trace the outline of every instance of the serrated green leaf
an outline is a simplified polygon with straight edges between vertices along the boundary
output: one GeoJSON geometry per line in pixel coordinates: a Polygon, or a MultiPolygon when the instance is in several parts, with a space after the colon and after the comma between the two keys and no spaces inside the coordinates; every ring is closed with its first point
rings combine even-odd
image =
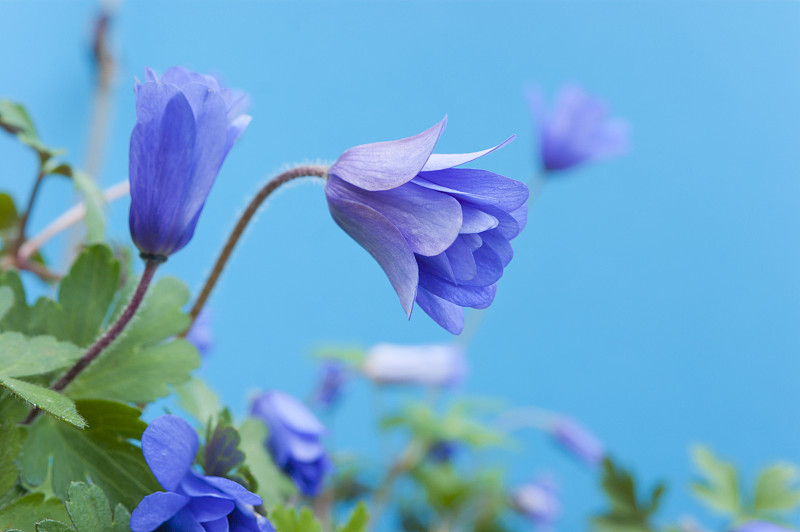
{"type": "Polygon", "coordinates": [[[65,394],[74,398],[92,398],[144,403],[168,395],[171,391],[169,385],[179,384],[188,380],[193,369],[199,367],[200,361],[196,349],[184,340],[164,341],[183,331],[189,324],[190,318],[182,310],[190,295],[184,284],[173,278],[164,278],[151,287],[134,319],[119,338],[100,355],[97,360],[73,381],[65,390],[65,394]]]}
{"type": "Polygon", "coordinates": [[[369,519],[369,513],[364,502],[360,502],[356,508],[353,511],[347,523],[338,529],[338,532],[366,532],[369,519]]]}
{"type": "Polygon", "coordinates": [[[8,193],[0,193],[0,230],[6,230],[15,226],[18,222],[19,214],[13,199],[8,193]]]}
{"type": "Polygon", "coordinates": [[[766,468],[759,474],[756,484],[753,507],[757,512],[784,511],[790,511],[800,505],[800,491],[795,486],[798,476],[797,468],[789,464],[779,463],[766,468]]]}
{"type": "Polygon", "coordinates": [[[694,494],[715,510],[737,516],[742,509],[739,491],[737,473],[733,465],[718,458],[707,448],[702,446],[697,446],[692,451],[693,460],[705,478],[700,482],[693,482],[692,487],[694,494]]]}
{"type": "Polygon", "coordinates": [[[20,453],[22,438],[22,433],[20,428],[10,421],[6,421],[0,427],[0,496],[4,495],[14,487],[18,478],[19,472],[15,462],[20,453]]]}
{"type": "Polygon", "coordinates": [[[206,424],[212,422],[216,417],[220,409],[218,397],[205,381],[197,378],[192,379],[174,387],[179,398],[178,405],[200,423],[206,424]]]}
{"type": "Polygon", "coordinates": [[[119,284],[119,265],[108,246],[102,245],[93,245],[84,248],[59,286],[58,303],[43,298],[38,301],[32,310],[30,331],[35,331],[39,334],[49,334],[61,340],[69,341],[79,346],[88,346],[100,335],[102,327],[106,321],[119,284]]]}
{"type": "Polygon", "coordinates": [[[102,490],[95,484],[89,485],[83,482],[72,482],[69,487],[69,499],[65,504],[71,519],[78,532],[106,531],[112,529],[112,516],[109,504],[102,490]]]}
{"type": "Polygon", "coordinates": [[[666,489],[664,484],[660,483],[655,486],[648,497],[641,501],[638,495],[635,479],[631,473],[615,463],[610,457],[606,457],[603,462],[603,471],[601,485],[610,505],[609,509],[605,512],[592,518],[593,527],[602,532],[654,532],[655,528],[650,523],[651,516],[658,510],[660,501],[666,489]]]}
{"type": "Polygon", "coordinates": [[[72,170],[72,179],[75,186],[83,196],[86,212],[83,220],[86,228],[86,241],[91,244],[104,241],[105,227],[104,211],[105,201],[102,192],[90,175],[84,172],[72,170]]]}
{"type": "Polygon", "coordinates": [[[130,527],[129,525],[131,516],[129,511],[125,507],[120,504],[118,504],[115,509],[114,514],[114,522],[112,528],[112,532],[130,532],[130,527]]]}
{"type": "Polygon", "coordinates": [[[36,532],[35,523],[48,519],[64,522],[70,520],[62,502],[57,499],[46,499],[41,493],[34,493],[25,496],[0,509],[0,529],[5,530],[15,528],[23,532],[36,532]]]}
{"type": "Polygon", "coordinates": [[[145,348],[137,353],[131,353],[127,356],[101,356],[72,382],[64,392],[73,399],[99,398],[124,402],[148,403],[171,394],[170,384],[179,384],[189,379],[191,371],[199,367],[200,359],[195,346],[184,340],[176,340],[168,343],[145,348]]]}
{"type": "Polygon", "coordinates": [[[312,511],[308,507],[303,507],[299,512],[294,508],[285,507],[278,505],[269,512],[268,518],[275,527],[277,532],[321,532],[322,528],[320,524],[315,518],[312,511]]]}
{"type": "Polygon", "coordinates": [[[4,317],[7,312],[12,308],[14,302],[13,291],[8,287],[4,286],[0,286],[0,321],[4,317]]]}
{"type": "Polygon", "coordinates": [[[0,333],[0,377],[23,377],[44,374],[69,366],[79,359],[82,354],[82,350],[71,343],[57,341],[54,337],[46,336],[27,337],[19,333],[13,332],[0,333]]]}
{"type": "Polygon", "coordinates": [[[81,428],[87,425],[85,420],[78,414],[74,402],[66,396],[45,387],[10,377],[0,377],[0,384],[32,406],[60,419],[81,428]]]}
{"type": "Polygon", "coordinates": [[[122,504],[127,507],[135,507],[143,497],[160,489],[143,458],[140,448],[132,444],[129,440],[139,440],[147,425],[139,419],[140,411],[126,405],[109,401],[85,400],[76,402],[80,414],[87,420],[88,428],[80,430],[41,415],[31,426],[19,461],[24,481],[35,487],[43,482],[47,473],[47,465],[52,458],[53,468],[53,490],[62,498],[67,498],[70,482],[89,479],[103,490],[111,504],[122,504]]]}
{"type": "Polygon", "coordinates": [[[36,532],[73,532],[76,530],[74,528],[62,522],[48,519],[36,523],[36,532]]]}
{"type": "Polygon", "coordinates": [[[269,509],[286,502],[288,498],[296,494],[296,489],[293,483],[281,473],[273,461],[265,446],[268,433],[267,428],[261,421],[250,418],[242,423],[238,430],[241,440],[239,448],[245,453],[245,463],[249,468],[258,483],[257,494],[262,498],[264,507],[269,509]]]}

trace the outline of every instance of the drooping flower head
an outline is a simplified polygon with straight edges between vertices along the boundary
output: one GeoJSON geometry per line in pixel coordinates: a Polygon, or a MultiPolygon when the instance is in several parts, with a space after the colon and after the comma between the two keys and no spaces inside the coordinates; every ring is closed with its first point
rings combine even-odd
{"type": "Polygon", "coordinates": [[[611,118],[604,102],[590,95],[578,86],[568,85],[561,89],[552,108],[546,107],[542,91],[537,87],[530,88],[527,94],[529,106],[538,132],[538,149],[544,171],[549,172],[565,170],[586,162],[613,157],[625,153],[628,147],[629,135],[628,124],[622,120],[611,118]]]}
{"type": "Polygon", "coordinates": [[[186,335],[185,339],[195,346],[201,356],[204,357],[212,348],[214,341],[212,325],[213,321],[213,312],[207,307],[203,307],[186,335]]]}
{"type": "Polygon", "coordinates": [[[516,489],[512,495],[512,500],[515,508],[533,522],[539,529],[550,530],[555,522],[561,516],[561,505],[558,498],[557,487],[553,479],[545,477],[524,485],[516,489]]]}
{"type": "Polygon", "coordinates": [[[330,169],[325,191],[330,211],[336,223],[371,254],[383,268],[399,297],[402,306],[409,318],[415,302],[440,325],[452,333],[459,334],[463,328],[463,307],[487,308],[494,299],[497,282],[514,254],[509,241],[519,234],[526,222],[528,190],[524,183],[487,171],[456,167],[479,158],[505,145],[508,141],[490,149],[468,154],[433,154],[433,150],[446,124],[446,119],[418,135],[399,140],[362,145],[346,150],[330,169]]]}
{"type": "Polygon", "coordinates": [[[142,437],[142,450],[146,461],[159,483],[166,491],[154,493],[145,497],[134,510],[131,516],[130,526],[133,532],[170,531],[196,531],[237,530],[243,532],[276,532],[266,518],[255,513],[252,506],[262,505],[262,499],[234,481],[220,477],[202,475],[192,469],[198,446],[198,438],[193,428],[179,416],[166,415],[155,419],[147,428],[142,437]]]}
{"type": "Polygon", "coordinates": [[[216,78],[173,66],[159,79],[151,69],[146,70],[145,82],[135,85],[137,122],[131,135],[129,169],[131,203],[129,221],[132,238],[142,254],[163,259],[184,247],[191,239],[201,211],[222,164],[234,143],[250,122],[251,117],[243,113],[247,103],[245,94],[222,87],[216,78]]]}
{"type": "Polygon", "coordinates": [[[585,427],[576,421],[567,417],[559,416],[554,419],[550,428],[553,437],[559,444],[578,458],[590,465],[595,466],[601,462],[605,456],[605,447],[601,441],[585,427]]]}
{"type": "Polygon", "coordinates": [[[269,428],[268,448],[275,462],[293,481],[299,491],[304,495],[313,497],[319,493],[326,474],[333,464],[320,440],[326,429],[304,404],[290,395],[277,391],[268,391],[256,398],[252,405],[251,415],[263,421],[269,428]]]}
{"type": "Polygon", "coordinates": [[[321,369],[321,373],[314,396],[314,402],[319,405],[326,408],[330,408],[334,406],[341,396],[343,387],[350,377],[350,370],[341,360],[329,359],[324,361],[321,369]]]}
{"type": "Polygon", "coordinates": [[[373,346],[368,352],[362,367],[367,378],[382,384],[445,386],[453,386],[463,381],[467,370],[463,349],[458,346],[449,344],[417,345],[398,345],[384,343],[373,346]]]}

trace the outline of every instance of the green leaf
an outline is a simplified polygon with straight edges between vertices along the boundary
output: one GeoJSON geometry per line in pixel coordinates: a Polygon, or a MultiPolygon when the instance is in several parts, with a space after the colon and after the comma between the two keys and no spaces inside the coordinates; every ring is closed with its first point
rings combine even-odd
{"type": "Polygon", "coordinates": [[[169,385],[179,384],[188,380],[193,369],[199,367],[200,359],[195,347],[184,340],[164,341],[184,331],[191,319],[182,310],[190,295],[184,284],[173,278],[164,278],[151,287],[134,319],[119,338],[65,389],[65,394],[73,398],[92,398],[142,403],[146,403],[167,395],[171,392],[169,385]]]}
{"type": "Polygon", "coordinates": [[[273,461],[265,446],[268,433],[267,428],[261,421],[250,418],[242,423],[238,431],[241,438],[240,448],[246,455],[245,463],[249,468],[257,481],[258,486],[256,492],[263,500],[264,507],[268,509],[280,504],[285,503],[287,499],[296,493],[296,489],[291,481],[281,473],[273,461]]]}
{"type": "Polygon", "coordinates": [[[119,284],[119,264],[113,256],[111,249],[104,245],[93,245],[85,248],[73,264],[68,274],[60,283],[57,305],[51,300],[41,299],[34,305],[31,329],[41,334],[48,334],[84,347],[89,345],[100,335],[102,327],[106,321],[119,284]]]}
{"type": "Polygon", "coordinates": [[[356,508],[355,508],[346,524],[338,529],[338,532],[366,532],[369,519],[369,514],[366,505],[361,501],[356,508]]]}
{"type": "Polygon", "coordinates": [[[46,336],[27,337],[15,332],[0,333],[0,377],[20,377],[40,375],[69,366],[82,356],[82,350],[71,343],[57,341],[54,337],[46,336]]]}
{"type": "Polygon", "coordinates": [[[73,183],[83,196],[86,212],[84,219],[84,223],[86,227],[86,241],[91,244],[104,241],[105,227],[104,211],[105,201],[102,192],[90,175],[81,171],[73,171],[72,174],[73,183]]]}
{"type": "Polygon", "coordinates": [[[20,428],[10,421],[6,421],[0,427],[0,496],[4,495],[14,487],[18,478],[19,472],[15,462],[20,453],[22,438],[22,433],[20,428]]]}
{"type": "Polygon", "coordinates": [[[42,493],[34,493],[25,496],[0,509],[0,529],[5,530],[15,528],[24,532],[35,532],[36,523],[48,519],[65,522],[70,519],[62,502],[57,499],[46,499],[42,493]]]}
{"type": "Polygon", "coordinates": [[[144,348],[138,352],[129,353],[125,356],[101,356],[81,374],[76,379],[64,392],[73,399],[99,398],[124,402],[147,403],[170,394],[169,384],[177,384],[189,379],[191,371],[199,367],[200,361],[196,348],[186,340],[176,340],[168,343],[144,348]]]}
{"type": "Polygon", "coordinates": [[[125,507],[120,504],[118,504],[115,509],[114,514],[114,524],[113,522],[112,532],[130,532],[130,527],[129,525],[131,516],[129,511],[125,507]]]}
{"type": "Polygon", "coordinates": [[[52,482],[55,493],[64,500],[67,496],[70,482],[90,480],[101,488],[112,505],[120,503],[127,507],[136,507],[143,497],[160,489],[143,458],[140,448],[129,441],[139,440],[147,425],[139,419],[140,411],[126,405],[109,401],[86,400],[77,402],[78,410],[88,423],[88,429],[81,430],[45,417],[38,418],[31,426],[19,461],[24,481],[36,487],[46,479],[48,463],[52,460],[53,467],[52,482]]]}
{"type": "Polygon", "coordinates": [[[277,506],[270,511],[268,517],[271,522],[275,527],[277,532],[321,532],[322,528],[320,524],[315,518],[312,511],[307,507],[303,507],[298,514],[297,509],[280,506],[277,506]]]}
{"type": "Polygon", "coordinates": [[[218,397],[212,389],[208,386],[206,382],[198,378],[194,378],[174,387],[179,399],[178,405],[200,423],[207,424],[211,423],[216,417],[220,410],[218,397]]]}
{"type": "Polygon", "coordinates": [[[12,308],[14,301],[14,297],[12,289],[6,286],[0,286],[0,321],[4,317],[7,312],[12,308]]]}
{"type": "Polygon", "coordinates": [[[595,529],[605,532],[654,532],[655,528],[651,525],[650,520],[653,514],[658,510],[660,502],[666,488],[664,484],[660,483],[655,486],[648,497],[643,500],[637,495],[637,489],[635,479],[631,473],[615,463],[610,457],[606,457],[603,462],[602,487],[610,505],[609,509],[605,513],[592,517],[592,523],[595,529]]]}
{"type": "Polygon", "coordinates": [[[38,138],[34,125],[26,109],[20,104],[7,100],[0,99],[0,127],[10,133],[16,135],[34,139],[38,138]]]}
{"type": "Polygon", "coordinates": [[[778,463],[766,468],[759,474],[756,485],[753,508],[758,512],[787,511],[795,509],[800,503],[800,491],[795,486],[798,476],[797,468],[789,464],[778,463]]]}
{"type": "Polygon", "coordinates": [[[14,227],[18,222],[19,215],[13,198],[8,193],[0,193],[0,230],[6,230],[14,227]]]}
{"type": "Polygon", "coordinates": [[[47,519],[36,523],[36,532],[73,532],[76,530],[74,528],[62,522],[49,519],[47,519]]]}
{"type": "Polygon", "coordinates": [[[72,521],[78,532],[106,531],[112,529],[112,516],[110,506],[102,490],[95,484],[88,485],[82,482],[72,482],[69,488],[69,499],[66,503],[66,507],[72,521]]]}
{"type": "Polygon", "coordinates": [[[692,458],[704,477],[702,481],[692,482],[692,489],[696,496],[702,500],[710,507],[720,512],[732,515],[738,515],[742,510],[738,484],[737,473],[733,465],[718,458],[707,448],[702,446],[697,446],[692,451],[692,458]]]}
{"type": "Polygon", "coordinates": [[[31,405],[44,411],[62,420],[81,428],[86,426],[86,422],[79,414],[73,401],[60,393],[38,385],[10,377],[0,377],[0,384],[31,405]]]}

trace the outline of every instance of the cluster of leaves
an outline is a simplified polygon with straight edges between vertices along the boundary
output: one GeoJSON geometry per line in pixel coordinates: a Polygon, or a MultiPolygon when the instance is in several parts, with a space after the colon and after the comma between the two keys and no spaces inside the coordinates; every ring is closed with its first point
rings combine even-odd
{"type": "Polygon", "coordinates": [[[135,279],[121,280],[119,262],[106,245],[98,244],[84,248],[58,286],[56,299],[42,297],[29,306],[19,274],[11,269],[0,276],[0,400],[4,422],[0,447],[0,524],[28,531],[55,507],[63,507],[73,482],[91,482],[112,504],[131,509],[146,495],[160,489],[144,460],[137,443],[147,424],[140,420],[140,409],[132,405],[146,404],[169,394],[172,386],[188,380],[191,371],[199,366],[199,357],[193,345],[174,337],[188,327],[189,317],[181,310],[190,296],[185,286],[174,278],[159,279],[124,336],[115,342],[61,394],[48,388],[67,369],[119,314],[129,298],[135,279]],[[31,425],[19,425],[33,406],[51,415],[39,415],[31,425]]]}
{"type": "Polygon", "coordinates": [[[794,466],[784,463],[776,463],[761,470],[752,489],[745,489],[741,487],[738,473],[734,465],[717,457],[707,447],[696,447],[691,454],[703,477],[692,484],[693,493],[710,508],[728,518],[733,526],[750,521],[768,521],[783,525],[788,514],[800,506],[800,486],[798,486],[798,470],[794,466]]]}

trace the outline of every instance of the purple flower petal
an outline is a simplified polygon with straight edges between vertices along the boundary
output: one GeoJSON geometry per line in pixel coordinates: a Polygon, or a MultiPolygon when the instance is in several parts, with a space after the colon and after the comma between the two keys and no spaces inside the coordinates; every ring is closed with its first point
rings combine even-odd
{"type": "Polygon", "coordinates": [[[398,229],[382,215],[373,209],[363,204],[328,196],[329,209],[336,223],[374,257],[387,275],[400,300],[402,307],[410,318],[418,282],[418,268],[414,255],[405,239],[398,229]]]}
{"type": "Polygon", "coordinates": [[[227,515],[217,520],[204,522],[203,525],[205,532],[229,532],[231,529],[229,525],[229,519],[227,515]]]}
{"type": "Polygon", "coordinates": [[[483,205],[493,205],[508,212],[521,206],[527,201],[529,193],[527,187],[524,183],[488,171],[472,169],[447,169],[434,172],[423,172],[413,181],[419,185],[448,193],[459,199],[466,199],[473,203],[483,205]]]}
{"type": "Polygon", "coordinates": [[[201,523],[205,523],[211,521],[215,521],[225,517],[233,510],[235,505],[233,501],[229,499],[223,499],[212,497],[193,497],[189,503],[188,508],[195,520],[201,523]]]}
{"type": "Polygon", "coordinates": [[[495,293],[493,286],[470,286],[463,284],[457,285],[438,276],[434,273],[427,270],[425,266],[421,266],[420,287],[439,297],[463,307],[469,307],[484,308],[494,299],[495,293]]]}
{"type": "Polygon", "coordinates": [[[264,393],[258,397],[253,404],[252,411],[253,415],[277,420],[299,434],[318,436],[324,433],[326,429],[304,404],[292,396],[279,391],[275,390],[264,393]]]}
{"type": "Polygon", "coordinates": [[[331,168],[330,173],[351,184],[365,190],[374,191],[392,189],[409,181],[417,175],[433,152],[434,147],[446,125],[446,116],[442,121],[422,133],[399,140],[360,145],[345,151],[331,168]]]}
{"type": "Polygon", "coordinates": [[[499,222],[497,218],[488,213],[484,210],[472,205],[465,201],[461,204],[463,221],[460,231],[461,234],[470,233],[481,233],[493,229],[498,226],[499,222]]]}
{"type": "Polygon", "coordinates": [[[147,428],[142,435],[142,449],[146,462],[161,485],[168,491],[174,491],[189,471],[197,452],[198,444],[197,435],[190,425],[178,416],[166,415],[155,419],[147,428]]]}
{"type": "Polygon", "coordinates": [[[421,170],[423,171],[434,171],[452,168],[466,163],[482,157],[507,145],[515,139],[517,135],[513,135],[501,143],[491,148],[477,152],[461,154],[432,154],[421,170]]]}
{"type": "Polygon", "coordinates": [[[210,476],[205,476],[204,479],[208,484],[231,497],[237,502],[255,506],[263,504],[261,497],[251,492],[238,483],[226,478],[210,476]]]}
{"type": "Polygon", "coordinates": [[[184,508],[173,517],[159,528],[157,532],[206,532],[206,531],[202,524],[195,519],[188,508],[184,508]]]}
{"type": "Polygon", "coordinates": [[[131,515],[130,524],[132,532],[150,532],[154,530],[171,518],[189,502],[189,498],[176,493],[168,492],[157,492],[145,497],[134,510],[131,515]]]}
{"type": "Polygon", "coordinates": [[[411,183],[406,183],[392,190],[372,192],[362,190],[335,177],[331,177],[326,186],[326,194],[328,198],[357,202],[367,206],[384,216],[402,235],[413,252],[428,256],[437,255],[449,247],[457,236],[462,225],[462,211],[459,202],[454,198],[446,194],[424,188],[411,183]]]}
{"type": "Polygon", "coordinates": [[[462,307],[441,298],[420,287],[417,293],[416,302],[422,309],[426,313],[439,325],[452,334],[458,335],[463,331],[464,323],[464,311],[462,307]]]}
{"type": "Polygon", "coordinates": [[[577,422],[569,418],[563,416],[556,419],[551,428],[552,434],[556,441],[579,458],[588,464],[594,466],[598,465],[603,459],[605,455],[605,448],[601,441],[587,429],[577,422]]]}

